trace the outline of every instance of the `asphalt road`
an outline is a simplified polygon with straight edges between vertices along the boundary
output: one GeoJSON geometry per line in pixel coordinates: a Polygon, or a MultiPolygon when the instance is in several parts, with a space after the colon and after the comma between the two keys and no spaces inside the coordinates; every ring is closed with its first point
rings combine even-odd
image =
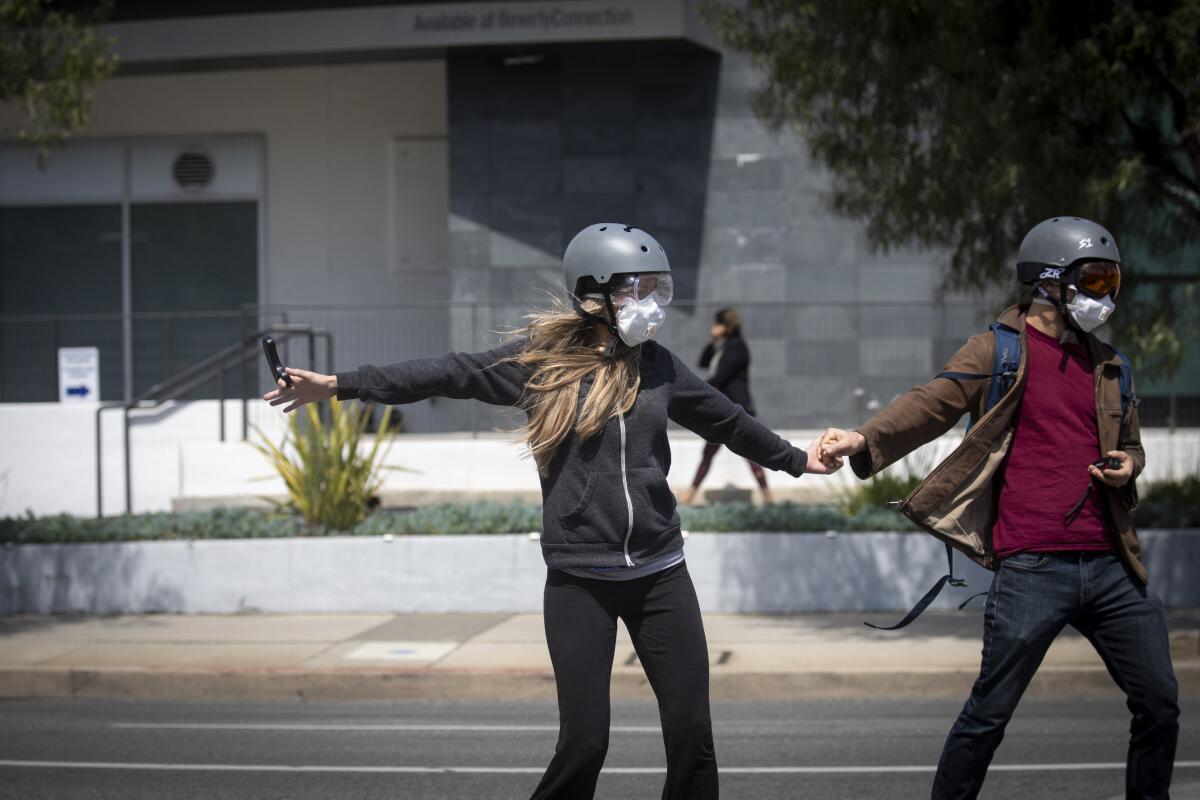
{"type": "MultiPolygon", "coordinates": [[[[553,750],[556,734],[556,708],[545,702],[408,701],[384,703],[202,704],[27,700],[0,702],[0,798],[40,799],[249,798],[303,800],[310,798],[494,798],[528,798],[553,750]]],[[[725,701],[713,706],[724,798],[927,798],[934,764],[960,702],[939,700],[725,701]]],[[[985,798],[1083,798],[1094,800],[1123,797],[1123,767],[1129,718],[1119,698],[1050,701],[1027,697],[1010,727],[984,791],[985,798]]],[[[612,743],[597,798],[656,798],[661,790],[663,756],[655,710],[651,702],[614,702],[612,743]]],[[[1173,796],[1177,800],[1200,800],[1200,725],[1186,700],[1173,796]]]]}

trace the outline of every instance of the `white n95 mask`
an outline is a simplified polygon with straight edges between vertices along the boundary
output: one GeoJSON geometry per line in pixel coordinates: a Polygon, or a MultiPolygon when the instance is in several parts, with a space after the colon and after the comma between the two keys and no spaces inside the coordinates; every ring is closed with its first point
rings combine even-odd
{"type": "Polygon", "coordinates": [[[665,313],[652,296],[640,300],[628,300],[617,309],[617,325],[620,338],[626,345],[633,347],[654,337],[665,319],[665,313]]]}
{"type": "Polygon", "coordinates": [[[1080,291],[1076,290],[1074,299],[1066,305],[1072,320],[1083,332],[1090,332],[1101,325],[1109,319],[1115,309],[1115,304],[1109,295],[1105,295],[1098,299],[1080,291]]]}

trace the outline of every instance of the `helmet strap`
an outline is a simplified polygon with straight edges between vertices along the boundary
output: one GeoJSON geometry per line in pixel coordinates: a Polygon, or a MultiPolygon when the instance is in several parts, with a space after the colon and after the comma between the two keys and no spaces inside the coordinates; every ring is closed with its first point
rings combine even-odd
{"type": "MultiPolygon", "coordinates": [[[[1082,341],[1084,337],[1084,333],[1073,320],[1068,307],[1067,295],[1068,283],[1059,281],[1059,296],[1057,300],[1051,298],[1042,286],[1038,285],[1037,290],[1047,304],[1053,305],[1057,310],[1064,324],[1063,333],[1060,337],[1060,343],[1065,342],[1068,335],[1073,332],[1082,341]]],[[[1036,303],[1039,298],[1035,298],[1036,303]]]]}
{"type": "Polygon", "coordinates": [[[1082,339],[1082,332],[1075,323],[1070,313],[1065,300],[1066,292],[1066,284],[1060,284],[1060,300],[1056,305],[1060,316],[1064,323],[1064,329],[1059,341],[1060,344],[1065,343],[1072,330],[1082,339]]]}
{"type": "Polygon", "coordinates": [[[581,300],[576,296],[572,294],[572,305],[577,314],[584,320],[602,325],[610,332],[611,337],[603,353],[603,358],[610,359],[615,358],[615,350],[620,341],[620,332],[615,323],[616,315],[611,299],[611,294],[606,287],[603,294],[605,305],[610,315],[609,320],[589,312],[583,308],[581,300]]]}

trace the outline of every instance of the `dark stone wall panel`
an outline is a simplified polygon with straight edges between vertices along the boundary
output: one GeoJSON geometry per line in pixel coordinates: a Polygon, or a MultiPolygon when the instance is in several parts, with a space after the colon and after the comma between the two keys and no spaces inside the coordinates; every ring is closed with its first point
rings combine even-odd
{"type": "Polygon", "coordinates": [[[603,121],[581,122],[572,121],[563,123],[563,156],[598,156],[627,155],[634,153],[634,125],[629,122],[609,122],[603,121]]]}
{"type": "Polygon", "coordinates": [[[634,163],[631,157],[581,157],[563,159],[563,189],[568,194],[628,194],[634,191],[634,163]]]}
{"type": "Polygon", "coordinates": [[[497,231],[510,231],[534,229],[560,228],[562,224],[562,206],[559,193],[545,193],[543,194],[493,194],[490,198],[490,226],[497,231]]]}
{"type": "Polygon", "coordinates": [[[503,271],[510,277],[489,283],[492,300],[512,289],[512,273],[545,268],[560,257],[566,242],[582,227],[603,220],[643,226],[663,242],[677,272],[678,296],[694,296],[705,228],[704,200],[708,188],[712,138],[721,59],[711,51],[681,42],[586,44],[545,48],[534,63],[505,64],[507,52],[471,50],[450,53],[448,61],[453,266],[458,269],[503,271]],[[489,233],[485,248],[477,231],[489,233]]]}

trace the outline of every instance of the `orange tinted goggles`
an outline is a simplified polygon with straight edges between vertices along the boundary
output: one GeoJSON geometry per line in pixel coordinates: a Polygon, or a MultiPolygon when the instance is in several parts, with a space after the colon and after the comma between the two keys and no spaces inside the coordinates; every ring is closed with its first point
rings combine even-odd
{"type": "Polygon", "coordinates": [[[1098,298],[1108,295],[1115,299],[1119,291],[1120,285],[1120,269],[1116,263],[1108,261],[1096,261],[1086,263],[1080,266],[1080,273],[1078,281],[1078,288],[1089,295],[1098,298]]]}

